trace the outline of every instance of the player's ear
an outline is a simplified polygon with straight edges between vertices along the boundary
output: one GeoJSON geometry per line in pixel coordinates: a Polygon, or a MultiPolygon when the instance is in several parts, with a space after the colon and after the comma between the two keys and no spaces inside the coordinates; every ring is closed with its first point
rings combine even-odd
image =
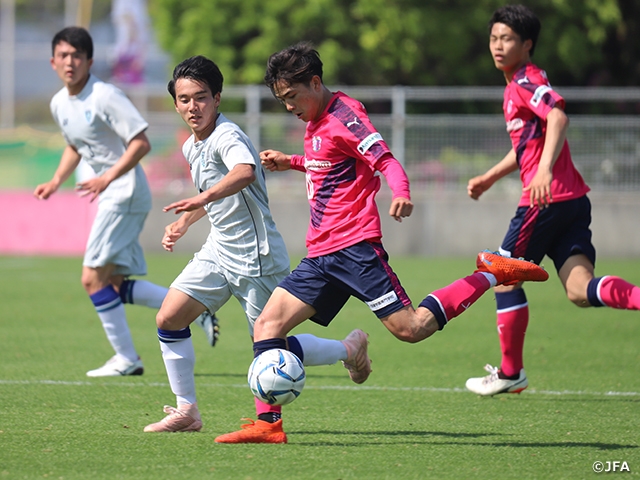
{"type": "Polygon", "coordinates": [[[523,42],[523,46],[526,51],[530,54],[531,49],[533,45],[533,43],[531,39],[528,39],[523,42]]]}
{"type": "Polygon", "coordinates": [[[214,95],[214,104],[215,108],[218,108],[220,104],[221,100],[221,96],[220,92],[219,92],[214,95]]]}
{"type": "Polygon", "coordinates": [[[311,80],[311,86],[313,90],[318,91],[321,89],[322,85],[322,81],[318,75],[314,75],[311,80]]]}

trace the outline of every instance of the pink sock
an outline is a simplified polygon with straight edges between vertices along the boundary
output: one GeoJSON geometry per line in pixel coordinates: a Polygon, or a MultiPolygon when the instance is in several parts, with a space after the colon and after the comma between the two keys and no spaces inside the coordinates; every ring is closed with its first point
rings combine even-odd
{"type": "Polygon", "coordinates": [[[451,284],[430,294],[431,297],[435,297],[443,309],[446,316],[447,322],[460,315],[481,297],[491,286],[489,280],[481,273],[475,273],[466,277],[459,279],[451,284]]]}
{"type": "Polygon", "coordinates": [[[526,330],[528,325],[529,317],[529,313],[528,304],[514,310],[502,311],[498,310],[497,317],[497,325],[502,353],[501,372],[507,376],[512,376],[518,374],[523,367],[523,350],[526,330]]]}
{"type": "Polygon", "coordinates": [[[258,416],[264,413],[281,413],[282,409],[282,405],[270,405],[261,401],[255,397],[254,398],[256,410],[256,415],[258,416]]]}
{"type": "Polygon", "coordinates": [[[640,310],[640,288],[630,283],[619,277],[613,276],[606,276],[601,281],[599,287],[599,296],[601,301],[607,306],[618,309],[636,310],[640,310]]]}

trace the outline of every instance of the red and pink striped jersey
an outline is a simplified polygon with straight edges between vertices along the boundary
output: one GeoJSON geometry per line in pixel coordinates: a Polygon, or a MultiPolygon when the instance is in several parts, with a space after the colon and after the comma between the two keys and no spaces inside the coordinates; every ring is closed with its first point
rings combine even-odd
{"type": "MultiPolygon", "coordinates": [[[[506,124],[517,158],[523,187],[529,185],[537,170],[544,146],[547,126],[546,116],[555,106],[564,109],[565,100],[551,88],[545,72],[532,63],[528,63],[515,73],[505,90],[503,107],[506,124]]],[[[581,197],[590,190],[573,163],[566,138],[561,152],[553,168],[553,177],[551,188],[553,202],[565,201],[581,197]]],[[[530,205],[529,192],[523,192],[518,206],[526,206],[530,205]]]]}
{"type": "Polygon", "coordinates": [[[409,181],[401,165],[392,155],[386,143],[370,121],[363,104],[341,92],[336,92],[318,120],[307,122],[304,144],[305,155],[292,155],[291,168],[306,172],[307,197],[310,204],[310,222],[306,239],[309,257],[315,257],[335,252],[364,240],[380,240],[382,236],[379,212],[374,198],[380,187],[379,171],[383,173],[394,196],[410,199],[409,181]]]}

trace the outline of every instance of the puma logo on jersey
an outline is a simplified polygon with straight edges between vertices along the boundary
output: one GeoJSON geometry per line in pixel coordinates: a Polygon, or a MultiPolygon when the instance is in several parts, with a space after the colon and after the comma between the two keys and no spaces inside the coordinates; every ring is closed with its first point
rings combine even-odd
{"type": "Polygon", "coordinates": [[[350,122],[347,123],[346,126],[348,129],[351,126],[356,125],[360,125],[360,123],[358,121],[357,117],[354,117],[354,120],[350,122]]]}

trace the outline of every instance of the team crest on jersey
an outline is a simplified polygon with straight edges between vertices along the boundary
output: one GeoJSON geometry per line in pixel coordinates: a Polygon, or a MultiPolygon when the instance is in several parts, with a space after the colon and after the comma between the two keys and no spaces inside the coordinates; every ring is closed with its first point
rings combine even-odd
{"type": "Polygon", "coordinates": [[[90,124],[92,117],[92,111],[90,110],[85,110],[85,117],[88,123],[89,122],[90,124]]]}
{"type": "Polygon", "coordinates": [[[321,148],[322,139],[318,136],[314,136],[312,139],[312,149],[314,152],[318,152],[321,148]]]}

